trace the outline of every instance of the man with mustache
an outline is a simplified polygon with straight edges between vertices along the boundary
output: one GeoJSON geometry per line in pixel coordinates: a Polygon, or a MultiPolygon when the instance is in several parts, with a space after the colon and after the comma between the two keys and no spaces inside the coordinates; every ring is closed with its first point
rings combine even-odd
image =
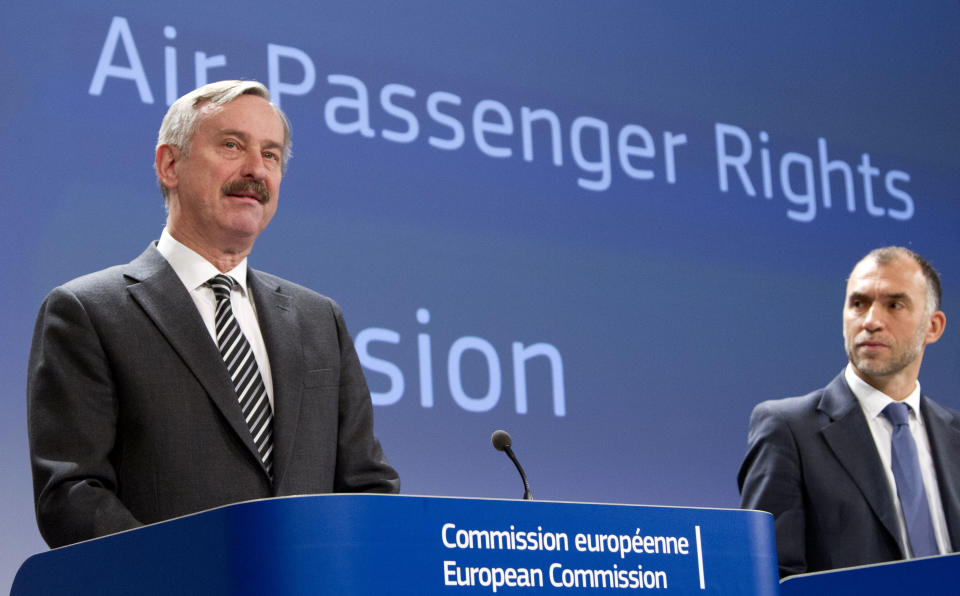
{"type": "Polygon", "coordinates": [[[940,309],[941,287],[937,273],[920,255],[900,246],[874,249],[855,266],[847,282],[843,319],[843,333],[849,364],[828,386],[803,396],[764,402],[755,407],[750,422],[748,452],[738,474],[742,508],[765,510],[774,515],[780,576],[900,559],[948,553],[960,547],[960,416],[921,394],[918,378],[925,347],[940,339],[947,319],[940,309]]]}
{"type": "Polygon", "coordinates": [[[399,492],[399,481],[373,433],[372,403],[355,350],[338,306],[331,300],[301,286],[247,267],[247,255],[276,211],[280,184],[290,153],[290,130],[285,115],[269,101],[268,89],[253,81],[223,81],[203,86],[174,102],[161,123],[154,163],[168,215],[161,237],[132,262],[79,278],[53,290],[40,308],[28,366],[28,422],[38,524],[45,541],[55,547],[231,503],[282,495],[336,492],[399,492]]]}

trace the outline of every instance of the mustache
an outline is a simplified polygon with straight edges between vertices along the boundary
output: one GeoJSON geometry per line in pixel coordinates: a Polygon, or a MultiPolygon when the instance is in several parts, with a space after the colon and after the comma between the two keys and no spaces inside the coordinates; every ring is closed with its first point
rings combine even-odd
{"type": "Polygon", "coordinates": [[[249,192],[255,193],[258,199],[262,203],[268,203],[270,200],[270,193],[266,185],[259,181],[248,179],[240,179],[226,183],[221,190],[224,195],[239,194],[249,192]]]}

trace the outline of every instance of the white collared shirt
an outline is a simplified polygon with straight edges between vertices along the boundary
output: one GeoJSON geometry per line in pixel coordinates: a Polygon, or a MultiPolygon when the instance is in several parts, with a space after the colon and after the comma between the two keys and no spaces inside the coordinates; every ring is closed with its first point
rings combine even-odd
{"type": "MultiPolygon", "coordinates": [[[[906,534],[904,517],[896,489],[891,460],[893,424],[881,413],[886,406],[895,401],[884,393],[872,387],[857,375],[852,365],[849,362],[844,372],[846,382],[857,399],[866,418],[884,468],[896,508],[900,526],[902,544],[907,545],[907,557],[913,557],[906,534]]],[[[938,547],[941,554],[952,553],[950,541],[927,433],[920,411],[920,389],[919,381],[909,396],[902,401],[909,406],[909,428],[916,444],[924,486],[938,547]]]]}
{"type": "MultiPolygon", "coordinates": [[[[169,263],[185,286],[194,302],[207,328],[211,338],[216,346],[215,315],[216,300],[212,288],[206,285],[207,281],[221,272],[213,265],[197,253],[179,242],[164,228],[157,246],[159,251],[169,263]]],[[[255,305],[247,286],[247,259],[245,258],[234,269],[225,273],[237,282],[231,293],[231,305],[240,328],[250,344],[261,373],[270,403],[273,408],[273,390],[271,369],[266,349],[257,319],[255,305]]]]}

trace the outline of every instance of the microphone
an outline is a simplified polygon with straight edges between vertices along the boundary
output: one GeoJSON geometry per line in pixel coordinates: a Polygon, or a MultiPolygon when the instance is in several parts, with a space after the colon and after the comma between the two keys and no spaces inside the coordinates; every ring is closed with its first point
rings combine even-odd
{"type": "Polygon", "coordinates": [[[505,452],[517,468],[523,482],[524,488],[523,500],[531,500],[532,498],[527,478],[525,473],[514,453],[511,447],[512,443],[510,435],[505,430],[497,430],[492,433],[491,440],[493,446],[499,451],[505,452]]]}

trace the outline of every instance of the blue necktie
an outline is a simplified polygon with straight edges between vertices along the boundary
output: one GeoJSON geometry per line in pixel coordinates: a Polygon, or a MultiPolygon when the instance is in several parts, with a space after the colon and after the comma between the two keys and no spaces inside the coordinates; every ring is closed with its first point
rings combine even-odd
{"type": "Polygon", "coordinates": [[[909,407],[906,403],[894,402],[885,407],[882,413],[893,424],[892,445],[892,469],[905,520],[907,532],[914,557],[919,557],[939,554],[926,495],[923,483],[916,445],[908,425],[909,407]]]}

